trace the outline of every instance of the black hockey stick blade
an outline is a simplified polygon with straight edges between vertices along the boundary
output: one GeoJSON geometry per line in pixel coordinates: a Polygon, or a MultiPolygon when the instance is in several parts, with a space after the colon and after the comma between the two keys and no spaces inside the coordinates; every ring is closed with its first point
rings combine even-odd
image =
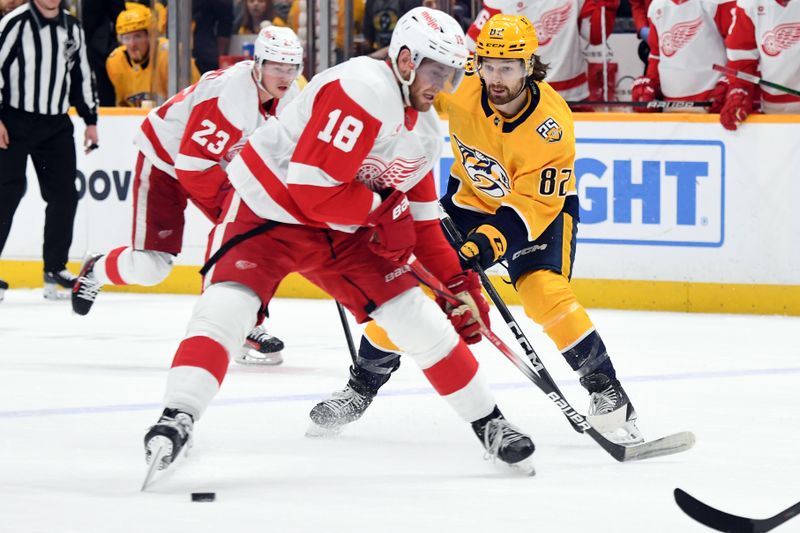
{"type": "Polygon", "coordinates": [[[765,519],[754,519],[733,515],[714,508],[698,500],[681,489],[677,487],[674,491],[674,497],[677,504],[686,514],[695,520],[715,530],[732,533],[762,533],[772,530],[800,513],[800,502],[797,503],[772,517],[765,519]]]}

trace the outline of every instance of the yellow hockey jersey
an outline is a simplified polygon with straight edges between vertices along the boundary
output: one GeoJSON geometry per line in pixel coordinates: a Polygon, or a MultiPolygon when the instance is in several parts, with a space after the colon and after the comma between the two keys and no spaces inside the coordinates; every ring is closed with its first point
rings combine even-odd
{"type": "MultiPolygon", "coordinates": [[[[106,61],[106,69],[115,91],[116,97],[116,105],[123,107],[140,107],[143,100],[154,100],[157,106],[164,102],[167,96],[168,70],[168,42],[166,38],[158,38],[155,56],[155,76],[149,60],[142,63],[135,63],[131,61],[124,46],[120,46],[113,50],[106,61]]],[[[200,75],[193,59],[192,61],[192,83],[198,82],[200,75]]]]}
{"type": "Polygon", "coordinates": [[[440,93],[435,103],[438,111],[448,114],[450,140],[455,159],[450,175],[460,182],[451,199],[457,207],[493,216],[485,222],[496,227],[508,237],[525,228],[528,240],[535,241],[564,208],[566,196],[577,195],[574,173],[575,145],[574,126],[571,111],[561,96],[546,82],[536,83],[528,92],[528,101],[515,117],[505,117],[492,106],[478,74],[467,75],[454,94],[440,93]]]}

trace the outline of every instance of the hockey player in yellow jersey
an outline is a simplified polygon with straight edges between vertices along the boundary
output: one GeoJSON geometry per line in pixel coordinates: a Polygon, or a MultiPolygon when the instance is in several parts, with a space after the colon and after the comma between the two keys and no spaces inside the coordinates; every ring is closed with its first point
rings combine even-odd
{"type": "MultiPolygon", "coordinates": [[[[139,4],[128,2],[125,10],[120,13],[116,21],[116,31],[121,45],[111,52],[106,61],[106,69],[115,91],[117,107],[141,107],[142,101],[151,100],[156,106],[164,102],[167,96],[168,68],[168,42],[166,38],[159,37],[154,18],[150,9],[139,4]]],[[[191,84],[199,80],[199,72],[192,60],[191,84]]]]}
{"type": "MultiPolygon", "coordinates": [[[[611,441],[631,445],[644,440],[635,424],[636,413],[618,379],[603,342],[582,305],[577,300],[569,283],[575,251],[579,208],[574,174],[575,140],[572,113],[561,96],[544,81],[548,69],[536,54],[538,43],[534,27],[525,17],[499,14],[487,21],[477,39],[474,66],[454,93],[441,94],[435,105],[448,116],[451,144],[455,158],[448,186],[440,202],[466,239],[458,252],[466,264],[476,262],[485,268],[504,260],[513,285],[520,295],[525,313],[539,325],[557,346],[591,397],[587,420],[611,441]]],[[[400,362],[390,339],[372,322],[367,326],[347,387],[314,407],[310,413],[313,431],[338,432],[344,424],[357,420],[400,362]]],[[[449,288],[464,300],[470,282],[466,280],[449,288]]],[[[471,312],[474,317],[482,316],[478,307],[471,312]]],[[[482,305],[474,299],[467,303],[482,305]]]]}

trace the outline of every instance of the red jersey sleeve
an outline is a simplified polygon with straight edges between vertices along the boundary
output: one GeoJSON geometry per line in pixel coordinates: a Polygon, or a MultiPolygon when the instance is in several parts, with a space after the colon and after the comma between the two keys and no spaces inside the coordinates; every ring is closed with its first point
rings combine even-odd
{"type": "Polygon", "coordinates": [[[221,207],[221,189],[227,182],[227,174],[219,163],[228,150],[242,138],[241,128],[231,123],[218,107],[218,98],[212,98],[201,102],[193,108],[186,126],[175,163],[176,177],[195,202],[207,213],[218,213],[221,207]]]}
{"type": "Polygon", "coordinates": [[[462,272],[458,256],[445,237],[439,221],[439,210],[438,201],[433,174],[429,172],[417,185],[407,192],[417,237],[414,253],[422,263],[439,279],[445,281],[462,272]]]}
{"type": "MultiPolygon", "coordinates": [[[[759,55],[754,24],[748,15],[741,7],[737,6],[733,12],[730,30],[725,40],[728,59],[727,66],[739,70],[756,75],[758,70],[759,55]]],[[[752,93],[753,88],[752,84],[732,76],[728,76],[731,88],[742,88],[752,93]]]]}
{"type": "Polygon", "coordinates": [[[736,1],[729,1],[719,4],[717,7],[714,19],[718,30],[723,39],[727,37],[731,29],[731,26],[733,22],[733,14],[736,7],[736,1]]]}
{"type": "Polygon", "coordinates": [[[646,71],[646,76],[652,79],[660,86],[660,78],[658,69],[660,58],[659,40],[658,33],[656,26],[650,20],[650,30],[648,38],[648,44],[650,48],[650,54],[648,59],[648,63],[646,71]]]}
{"type": "Polygon", "coordinates": [[[588,37],[590,45],[598,45],[603,43],[604,39],[611,35],[614,26],[617,10],[619,6],[619,0],[587,0],[582,7],[579,16],[579,20],[588,19],[589,28],[588,37]],[[605,36],[603,35],[602,16],[605,15],[605,36]]]}
{"type": "Polygon", "coordinates": [[[467,36],[474,41],[476,41],[484,24],[493,16],[496,14],[501,13],[501,10],[485,5],[479,12],[474,21],[467,30],[467,36]]]}
{"type": "Polygon", "coordinates": [[[311,115],[301,134],[289,164],[287,187],[290,195],[300,210],[310,219],[321,222],[345,225],[362,225],[371,211],[379,204],[381,198],[355,179],[365,157],[369,154],[380,131],[382,123],[356,102],[342,86],[340,80],[335,80],[320,89],[314,101],[311,115]]]}
{"type": "Polygon", "coordinates": [[[642,28],[649,25],[652,29],[652,25],[648,19],[647,14],[650,2],[649,0],[629,0],[634,24],[638,34],[641,32],[642,28]]]}

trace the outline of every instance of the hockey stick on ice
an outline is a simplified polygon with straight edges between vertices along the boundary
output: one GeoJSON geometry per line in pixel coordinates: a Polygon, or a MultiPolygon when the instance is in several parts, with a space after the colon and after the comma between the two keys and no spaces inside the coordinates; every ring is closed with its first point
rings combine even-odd
{"type": "Polygon", "coordinates": [[[337,299],[336,303],[339,316],[346,340],[351,359],[354,365],[356,365],[357,358],[357,354],[352,335],[347,318],[345,309],[337,299]]]}
{"type": "Polygon", "coordinates": [[[765,80],[758,76],[739,70],[726,66],[715,64],[711,67],[715,70],[734,77],[757,85],[761,85],[775,89],[796,96],[800,96],[800,90],[796,90],[776,83],[765,80]]]}
{"type": "Polygon", "coordinates": [[[713,529],[720,531],[738,533],[761,533],[769,531],[800,514],[800,502],[767,519],[753,519],[729,514],[709,506],[677,487],[674,491],[674,497],[677,504],[686,514],[695,520],[713,529]]]}
{"type": "MultiPolygon", "coordinates": [[[[532,368],[489,329],[482,325],[480,330],[483,336],[502,352],[517,368],[546,394],[549,399],[555,403],[577,431],[587,434],[594,440],[616,460],[622,462],[669,455],[687,450],[694,445],[694,435],[690,432],[684,432],[636,445],[624,446],[613,443],[604,437],[590,425],[586,419],[573,408],[562,394],[537,357],[538,365],[549,379],[545,379],[538,371],[532,368]]],[[[409,265],[413,274],[423,283],[429,287],[437,294],[456,305],[463,304],[443,284],[412,256],[409,265]]]]}
{"type": "Polygon", "coordinates": [[[648,102],[618,101],[570,101],[566,103],[571,106],[609,106],[632,107],[639,107],[653,109],[674,110],[700,108],[710,107],[713,103],[709,101],[673,101],[653,100],[648,102]]]}

